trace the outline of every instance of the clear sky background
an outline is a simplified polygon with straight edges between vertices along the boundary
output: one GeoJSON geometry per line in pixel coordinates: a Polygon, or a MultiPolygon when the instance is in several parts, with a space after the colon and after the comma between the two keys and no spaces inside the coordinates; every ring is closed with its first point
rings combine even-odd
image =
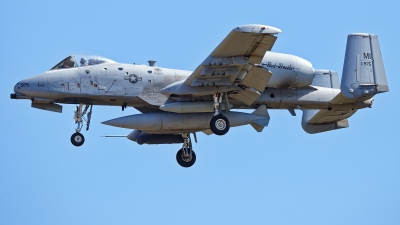
{"type": "Polygon", "coordinates": [[[0,225],[25,224],[248,224],[400,224],[399,71],[399,53],[400,21],[398,1],[341,0],[333,1],[252,1],[117,1],[22,1],[0,1],[0,76],[2,81],[0,91],[1,107],[0,134],[0,225]],[[359,111],[349,119],[350,128],[311,135],[301,129],[301,111],[293,118],[287,110],[270,110],[271,119],[269,127],[259,134],[250,126],[233,128],[223,137],[198,133],[199,143],[193,145],[198,159],[193,167],[185,170],[176,163],[175,154],[182,145],[139,145],[124,138],[103,138],[102,135],[128,134],[130,130],[101,125],[102,121],[139,112],[132,108],[122,112],[120,107],[94,106],[91,128],[88,132],[83,131],[87,141],[81,148],[74,147],[69,141],[75,127],[73,120],[74,105],[65,105],[61,114],[30,108],[30,101],[9,99],[15,84],[22,79],[46,71],[72,52],[100,55],[124,63],[146,64],[149,59],[157,60],[160,67],[194,70],[235,26],[256,23],[274,26],[282,30],[272,51],[294,54],[311,61],[314,68],[336,70],[341,75],[347,35],[353,32],[366,32],[378,34],[389,84],[390,92],[376,96],[373,108],[359,111]]]}

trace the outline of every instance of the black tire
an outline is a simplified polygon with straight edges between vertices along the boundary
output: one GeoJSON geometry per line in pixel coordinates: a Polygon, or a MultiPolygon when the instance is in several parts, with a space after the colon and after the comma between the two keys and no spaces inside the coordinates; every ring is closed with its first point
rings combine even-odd
{"type": "Polygon", "coordinates": [[[228,132],[230,128],[230,124],[228,119],[224,116],[221,114],[218,115],[213,117],[210,122],[210,128],[213,133],[217,135],[224,135],[228,132]]]}
{"type": "Polygon", "coordinates": [[[195,163],[196,159],[196,155],[194,151],[192,151],[192,158],[190,159],[186,159],[188,158],[183,157],[183,150],[181,149],[177,152],[176,157],[176,159],[179,165],[186,168],[190,167],[195,163]]]}
{"type": "Polygon", "coordinates": [[[83,145],[84,141],[85,141],[84,136],[80,133],[74,133],[71,137],[71,143],[75,146],[79,147],[79,146],[83,145]]]}

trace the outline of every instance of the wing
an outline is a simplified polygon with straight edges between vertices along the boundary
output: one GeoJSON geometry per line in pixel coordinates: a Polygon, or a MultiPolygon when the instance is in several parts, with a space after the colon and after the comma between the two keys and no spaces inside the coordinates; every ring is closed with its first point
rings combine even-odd
{"type": "Polygon", "coordinates": [[[194,96],[202,96],[217,93],[231,93],[230,97],[234,98],[249,105],[257,99],[263,91],[271,76],[271,72],[259,65],[265,53],[271,49],[277,38],[275,35],[281,32],[279,29],[269,26],[252,24],[248,25],[240,26],[232,30],[228,35],[216,48],[196,69],[185,81],[179,84],[179,88],[166,87],[161,93],[168,95],[185,95],[190,94],[194,96]]]}

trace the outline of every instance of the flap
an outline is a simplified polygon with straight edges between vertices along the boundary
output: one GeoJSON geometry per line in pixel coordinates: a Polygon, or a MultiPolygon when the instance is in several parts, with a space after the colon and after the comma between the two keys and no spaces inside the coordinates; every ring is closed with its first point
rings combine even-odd
{"type": "Polygon", "coordinates": [[[269,70],[264,68],[261,66],[252,66],[250,70],[249,70],[244,78],[240,83],[241,84],[250,87],[254,88],[259,91],[263,92],[266,86],[272,75],[272,74],[269,70]]]}
{"type": "Polygon", "coordinates": [[[261,94],[256,90],[249,88],[245,88],[245,89],[240,91],[239,93],[230,95],[228,96],[239,101],[245,103],[245,104],[250,106],[253,102],[261,96],[261,94]]]}

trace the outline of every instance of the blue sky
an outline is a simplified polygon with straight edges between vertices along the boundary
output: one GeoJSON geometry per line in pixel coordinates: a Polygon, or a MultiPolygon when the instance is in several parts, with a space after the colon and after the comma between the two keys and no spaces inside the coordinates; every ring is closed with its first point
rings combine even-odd
{"type": "Polygon", "coordinates": [[[400,224],[400,175],[398,83],[399,21],[399,3],[395,1],[251,1],[106,1],[15,1],[0,1],[0,58],[2,86],[0,93],[2,105],[0,164],[0,224],[249,224],[400,224]],[[75,105],[65,105],[61,114],[38,110],[30,107],[30,101],[8,99],[15,84],[22,79],[44,72],[71,53],[83,53],[100,55],[119,62],[145,64],[150,59],[157,60],[160,67],[193,70],[222,40],[235,26],[256,23],[274,26],[282,30],[272,51],[294,54],[311,61],[314,68],[336,70],[341,74],[347,34],[354,32],[366,32],[378,34],[389,84],[390,92],[376,96],[373,108],[360,110],[349,120],[350,128],[313,135],[306,134],[301,127],[301,112],[294,118],[286,110],[270,110],[271,119],[269,127],[259,134],[249,126],[234,128],[225,136],[207,136],[198,132],[198,143],[193,146],[197,154],[196,164],[187,170],[176,164],[175,155],[181,145],[139,145],[124,138],[103,138],[102,135],[127,134],[131,131],[102,125],[102,121],[139,112],[131,108],[123,112],[119,107],[95,106],[90,130],[84,133],[87,142],[80,148],[72,146],[69,139],[75,128],[72,118],[75,105]]]}

